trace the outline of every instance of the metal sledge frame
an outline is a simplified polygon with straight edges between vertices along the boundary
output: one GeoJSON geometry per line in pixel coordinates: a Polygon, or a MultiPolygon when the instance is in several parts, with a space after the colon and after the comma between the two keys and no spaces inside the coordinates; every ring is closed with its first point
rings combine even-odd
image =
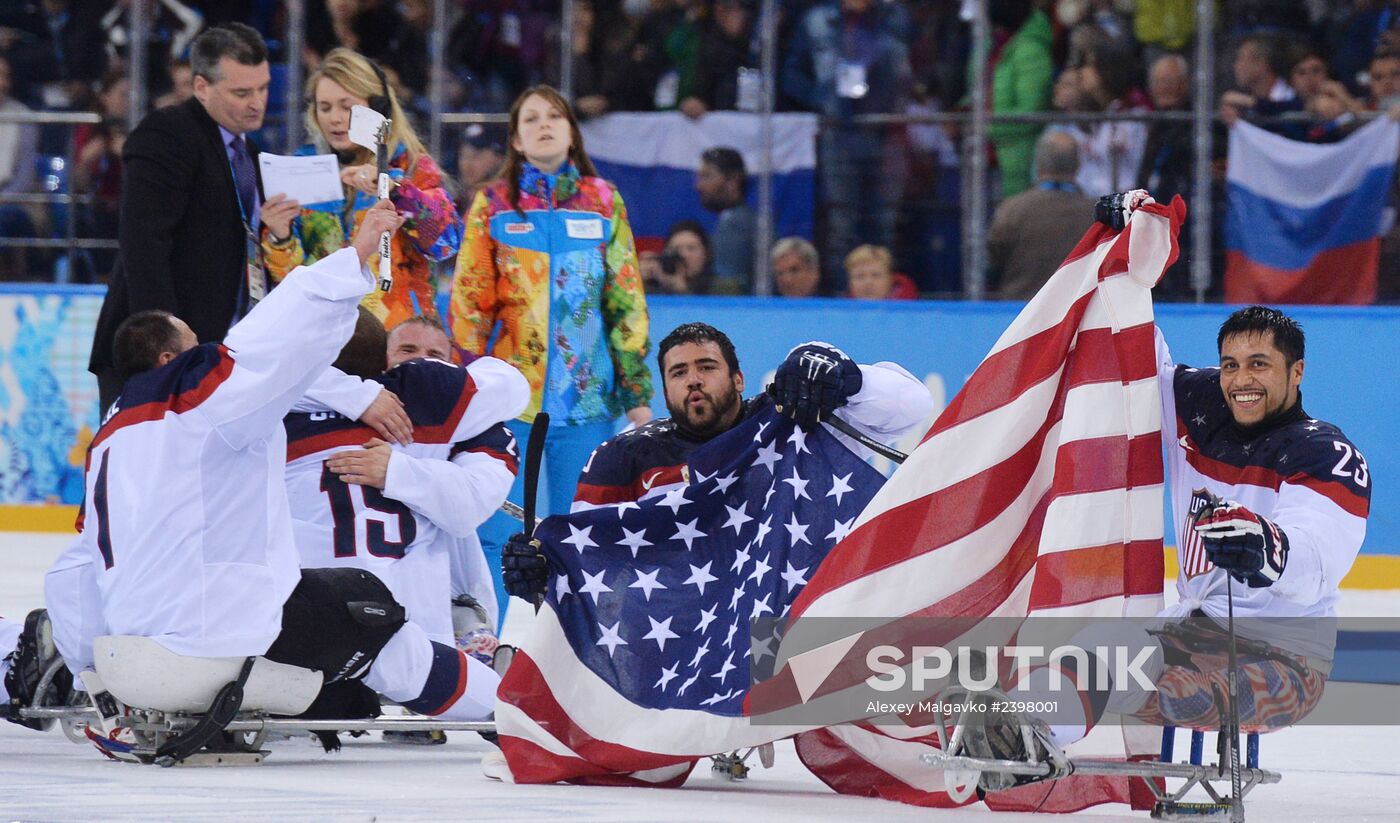
{"type": "MultiPolygon", "coordinates": [[[[249,712],[241,714],[223,728],[229,735],[223,742],[188,757],[179,765],[255,765],[262,762],[267,753],[259,748],[270,734],[279,733],[292,735],[322,731],[353,732],[388,731],[457,731],[494,733],[497,727],[493,722],[446,721],[414,716],[393,716],[356,720],[318,720],[272,717],[249,712]]],[[[200,719],[199,715],[156,711],[131,708],[129,715],[117,719],[118,727],[131,729],[138,739],[136,754],[154,754],[164,741],[194,727],[200,719]]],[[[98,714],[91,706],[24,708],[18,714],[26,719],[58,719],[66,736],[75,743],[90,743],[82,728],[99,719],[98,714]]]]}
{"type": "MultiPolygon", "coordinates": [[[[1063,762],[1004,760],[935,753],[923,754],[920,759],[925,763],[945,771],[953,782],[976,784],[980,772],[994,772],[1010,775],[1058,779],[1074,774],[1142,778],[1156,800],[1152,815],[1154,819],[1179,820],[1189,817],[1204,819],[1203,811],[1214,813],[1229,812],[1230,795],[1216,789],[1212,782],[1231,780],[1230,769],[1221,764],[1203,764],[1203,732],[1193,730],[1190,762],[1170,763],[1173,752],[1175,727],[1165,727],[1160,761],[1120,761],[1085,758],[1068,759],[1063,762]],[[1198,784],[1211,798],[1211,804],[1193,804],[1182,800],[1198,784]],[[1181,779],[1185,781],[1178,789],[1168,790],[1154,778],[1181,779]]],[[[1248,765],[1240,770],[1239,797],[1242,801],[1255,786],[1280,782],[1281,774],[1258,767],[1258,734],[1250,733],[1248,743],[1248,765]]],[[[951,719],[940,710],[935,713],[934,724],[943,752],[954,752],[961,748],[966,727],[959,715],[950,735],[945,732],[951,719]]],[[[1033,752],[1031,726],[1022,723],[1021,731],[1029,751],[1033,752]]],[[[950,782],[950,795],[957,794],[950,782]]]]}

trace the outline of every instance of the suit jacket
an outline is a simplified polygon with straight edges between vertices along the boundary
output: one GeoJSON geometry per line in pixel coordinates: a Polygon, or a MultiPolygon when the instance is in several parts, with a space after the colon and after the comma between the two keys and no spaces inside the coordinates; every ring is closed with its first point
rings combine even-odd
{"type": "MultiPolygon", "coordinates": [[[[170,311],[188,324],[201,343],[222,341],[233,321],[245,268],[245,231],[227,152],[218,126],[196,98],[149,113],[129,136],[123,149],[124,179],[120,210],[118,263],[97,322],[89,369],[96,374],[112,366],[112,344],[117,327],[132,313],[153,309],[170,311]]],[[[248,146],[256,171],[258,150],[249,140],[248,146]]]]}

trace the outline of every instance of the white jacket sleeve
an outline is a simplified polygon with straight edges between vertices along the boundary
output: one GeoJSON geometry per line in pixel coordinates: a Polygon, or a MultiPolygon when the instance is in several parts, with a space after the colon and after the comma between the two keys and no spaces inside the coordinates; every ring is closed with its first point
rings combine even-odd
{"type": "Polygon", "coordinates": [[[484,356],[473,360],[466,368],[477,388],[466,410],[458,422],[452,438],[452,442],[467,440],[480,434],[493,425],[515,418],[523,412],[530,399],[529,383],[521,372],[504,361],[494,357],[484,356]]]}
{"type": "Polygon", "coordinates": [[[350,375],[332,365],[319,375],[308,389],[305,395],[293,408],[293,412],[318,411],[328,409],[350,420],[358,420],[383,389],[382,384],[350,375]]]}
{"type": "Polygon", "coordinates": [[[465,452],[447,460],[413,456],[396,448],[392,451],[386,475],[384,495],[405,504],[454,537],[461,538],[471,533],[497,510],[506,498],[515,476],[500,460],[482,453],[465,452]]]}
{"type": "Polygon", "coordinates": [[[895,441],[929,419],[933,412],[933,398],[927,387],[904,368],[892,362],[883,361],[872,365],[859,365],[862,375],[862,389],[851,397],[845,405],[837,409],[835,414],[874,439],[887,443],[895,441]]]}
{"type": "Polygon", "coordinates": [[[1299,466],[1280,485],[1276,507],[1272,512],[1260,513],[1272,520],[1288,537],[1289,551],[1284,571],[1269,590],[1277,596],[1302,605],[1312,605],[1335,593],[1357,558],[1365,537],[1370,497],[1370,477],[1365,458],[1345,439],[1336,439],[1343,448],[1308,451],[1316,457],[1299,466]],[[1341,471],[1332,468],[1339,457],[1341,471]]]}
{"type": "Polygon", "coordinates": [[[1171,353],[1160,328],[1154,325],[1154,344],[1157,367],[1157,381],[1159,390],[1161,407],[1161,437],[1168,460],[1168,472],[1175,469],[1173,458],[1177,456],[1178,445],[1177,436],[1174,380],[1176,369],[1171,353]]]}
{"type": "Polygon", "coordinates": [[[359,300],[374,287],[374,279],[360,263],[356,250],[346,247],[309,266],[298,267],[227,334],[225,343],[235,364],[230,375],[199,408],[228,444],[237,449],[273,434],[295,402],[302,397],[315,378],[327,368],[354,331],[359,300]]]}
{"type": "Polygon", "coordinates": [[[44,582],[45,600],[53,625],[54,640],[66,664],[75,675],[94,667],[93,640],[108,633],[104,617],[94,558],[98,554],[93,543],[96,529],[88,529],[78,535],[65,551],[60,554],[46,574],[44,582]]]}

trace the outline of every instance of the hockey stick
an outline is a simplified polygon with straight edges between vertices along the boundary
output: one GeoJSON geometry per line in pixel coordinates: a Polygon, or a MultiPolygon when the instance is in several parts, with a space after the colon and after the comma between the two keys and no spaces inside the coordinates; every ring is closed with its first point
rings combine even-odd
{"type": "MultiPolygon", "coordinates": [[[[386,143],[393,122],[368,106],[354,106],[348,135],[351,141],[375,153],[377,172],[377,196],[379,200],[388,199],[390,192],[390,181],[388,173],[389,148],[386,143]]],[[[381,234],[379,245],[378,283],[380,291],[387,292],[392,288],[391,247],[392,233],[386,231],[381,234]]]]}
{"type": "MultiPolygon", "coordinates": [[[[1233,603],[1233,578],[1227,571],[1227,628],[1229,637],[1228,656],[1229,673],[1228,678],[1228,732],[1229,760],[1231,775],[1231,823],[1241,823],[1245,820],[1241,792],[1241,776],[1239,746],[1239,726],[1237,680],[1237,650],[1233,603]]],[[[1221,734],[1227,734],[1226,724],[1222,723],[1221,734]]]]}
{"type": "MultiPolygon", "coordinates": [[[[536,523],[536,501],[543,450],[550,422],[549,415],[542,411],[537,413],[532,423],[527,442],[524,465],[523,508],[522,520],[524,533],[532,537],[536,523]]],[[[537,595],[534,604],[537,614],[543,602],[543,595],[537,595]]]]}
{"type": "Polygon", "coordinates": [[[880,455],[900,465],[907,459],[908,455],[883,444],[860,431],[843,419],[833,414],[820,421],[829,425],[880,455]]]}
{"type": "MultiPolygon", "coordinates": [[[[390,197],[390,179],[388,173],[388,148],[385,143],[392,121],[385,118],[379,129],[376,151],[377,174],[377,196],[380,201],[390,197]]],[[[379,289],[384,292],[391,291],[393,280],[391,253],[392,232],[385,231],[381,234],[379,246],[379,289]]]]}

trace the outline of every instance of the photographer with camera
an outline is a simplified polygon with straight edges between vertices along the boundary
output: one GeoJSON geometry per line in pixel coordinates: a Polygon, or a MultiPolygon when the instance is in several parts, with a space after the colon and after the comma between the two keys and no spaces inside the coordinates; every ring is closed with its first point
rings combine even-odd
{"type": "Polygon", "coordinates": [[[682,220],[672,225],[668,233],[664,250],[650,267],[643,260],[643,275],[646,291],[650,294],[681,294],[702,295],[710,293],[713,280],[712,262],[709,238],[702,225],[695,220],[682,220]]]}

